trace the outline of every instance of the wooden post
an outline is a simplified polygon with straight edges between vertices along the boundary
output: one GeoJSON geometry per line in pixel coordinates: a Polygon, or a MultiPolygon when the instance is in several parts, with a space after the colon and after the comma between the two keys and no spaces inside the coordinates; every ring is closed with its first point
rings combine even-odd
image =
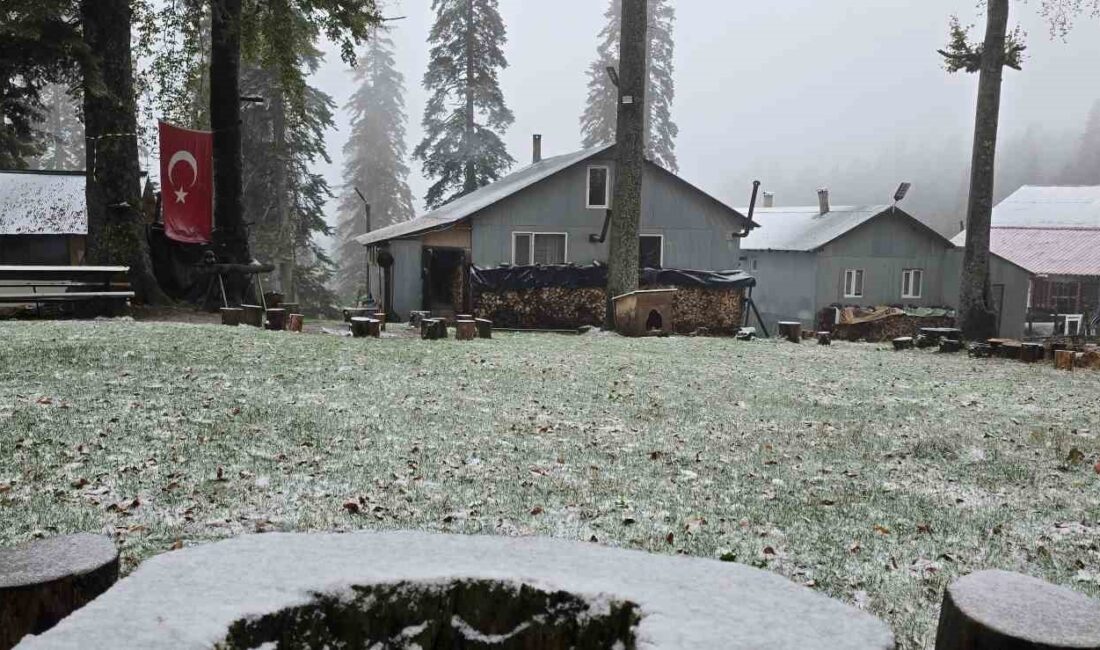
{"type": "Polygon", "coordinates": [[[792,343],[800,343],[802,339],[802,325],[800,321],[780,321],[778,324],[779,334],[792,343]]]}
{"type": "Polygon", "coordinates": [[[241,319],[242,323],[255,327],[263,327],[264,321],[264,311],[263,306],[242,304],[241,307],[243,311],[241,319]]]}
{"type": "Polygon", "coordinates": [[[288,331],[302,333],[304,322],[304,316],[301,314],[290,314],[288,320],[288,331]]]}
{"type": "Polygon", "coordinates": [[[266,311],[267,317],[266,327],[268,330],[279,331],[284,330],[286,326],[286,321],[287,313],[285,309],[279,308],[269,309],[266,311]]]}
{"type": "Polygon", "coordinates": [[[230,326],[238,326],[241,322],[243,310],[241,308],[223,307],[221,310],[221,321],[223,325],[230,326]]]}
{"type": "Polygon", "coordinates": [[[367,337],[369,333],[368,325],[369,321],[374,320],[366,317],[361,317],[357,316],[351,318],[351,330],[353,337],[360,338],[367,337]]]}
{"type": "Polygon", "coordinates": [[[490,320],[482,318],[477,318],[475,321],[478,338],[488,339],[492,339],[492,332],[493,324],[490,320]]]}
{"type": "Polygon", "coordinates": [[[455,335],[456,340],[473,340],[477,334],[475,320],[457,320],[455,335]]]}

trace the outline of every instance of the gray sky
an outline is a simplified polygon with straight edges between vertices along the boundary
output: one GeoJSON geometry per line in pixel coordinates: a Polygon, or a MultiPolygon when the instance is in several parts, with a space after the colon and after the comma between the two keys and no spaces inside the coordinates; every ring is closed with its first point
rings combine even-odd
{"type": "MultiPolygon", "coordinates": [[[[677,0],[674,116],[681,130],[676,149],[683,178],[738,206],[746,204],[752,178],[806,177],[805,194],[777,197],[778,204],[811,203],[817,186],[830,185],[837,204],[845,203],[845,189],[830,183],[830,171],[859,160],[897,161],[898,180],[910,180],[921,191],[920,172],[903,162],[923,149],[949,150],[965,158],[971,136],[977,75],[947,75],[935,50],[946,43],[949,16],[958,14],[964,24],[981,23],[974,0],[779,0],[752,3],[727,0],[677,0]]],[[[510,66],[501,76],[504,95],[517,120],[504,139],[519,165],[530,161],[530,134],[542,132],[545,156],[579,149],[578,119],[586,96],[586,69],[594,54],[607,0],[499,0],[509,39],[505,49],[510,66]]],[[[1100,20],[1082,20],[1067,42],[1052,40],[1037,13],[1039,0],[1016,1],[1012,19],[1027,31],[1029,48],[1024,72],[1008,71],[1003,95],[1002,140],[1036,125],[1046,130],[1080,129],[1093,102],[1100,97],[1100,20]]],[[[426,96],[420,84],[428,60],[427,36],[433,19],[429,0],[393,0],[386,14],[408,16],[393,24],[398,64],[406,78],[410,152],[422,136],[420,121],[426,96]]],[[[343,106],[354,89],[351,76],[332,47],[325,63],[311,82],[343,106]]],[[[341,192],[341,150],[348,135],[348,117],[341,109],[326,141],[334,162],[323,170],[336,193],[341,192]]],[[[427,185],[416,162],[410,160],[410,181],[419,215],[427,185]]],[[[882,188],[882,202],[890,199],[894,181],[882,188]]],[[[336,201],[329,202],[329,220],[334,223],[336,201]]]]}

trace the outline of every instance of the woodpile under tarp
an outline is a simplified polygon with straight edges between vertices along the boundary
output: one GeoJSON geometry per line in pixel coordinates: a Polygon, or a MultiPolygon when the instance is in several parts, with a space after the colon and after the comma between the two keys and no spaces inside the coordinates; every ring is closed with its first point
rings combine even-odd
{"type": "Polygon", "coordinates": [[[839,310],[840,321],[831,327],[835,339],[851,341],[884,342],[903,337],[916,337],[921,328],[936,328],[955,327],[955,318],[952,310],[927,308],[907,310],[894,307],[878,307],[871,309],[865,309],[849,307],[841,308],[829,307],[823,310],[822,319],[827,315],[831,320],[839,310]]]}
{"type": "MultiPolygon", "coordinates": [[[[496,328],[537,329],[574,329],[585,325],[600,326],[604,321],[607,300],[606,289],[606,267],[601,265],[585,266],[550,266],[503,267],[491,269],[471,269],[471,284],[475,316],[492,320],[496,328]]],[[[743,298],[746,290],[755,284],[755,279],[740,271],[717,272],[645,269],[640,275],[640,286],[646,289],[676,288],[673,303],[673,330],[679,334],[706,333],[717,335],[734,335],[741,326],[743,298]]]]}

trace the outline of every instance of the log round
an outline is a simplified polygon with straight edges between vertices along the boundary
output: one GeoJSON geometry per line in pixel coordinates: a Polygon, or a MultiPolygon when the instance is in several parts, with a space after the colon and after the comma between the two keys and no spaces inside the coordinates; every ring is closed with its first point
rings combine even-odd
{"type": "Polygon", "coordinates": [[[802,339],[802,325],[800,321],[779,321],[778,326],[780,335],[789,341],[795,343],[800,343],[802,339]]]}
{"type": "Polygon", "coordinates": [[[301,314],[293,313],[289,315],[287,325],[288,331],[302,333],[304,322],[304,316],[301,314]]]}
{"type": "Polygon", "coordinates": [[[370,335],[369,323],[374,319],[366,317],[355,316],[350,319],[352,336],[361,339],[370,335]]]}
{"type": "Polygon", "coordinates": [[[270,330],[280,331],[286,329],[286,323],[287,313],[285,309],[281,308],[275,308],[271,309],[268,309],[266,315],[267,315],[266,328],[270,330]]]}
{"type": "Polygon", "coordinates": [[[118,552],[110,539],[102,536],[80,533],[41,540],[15,547],[0,550],[0,648],[10,648],[25,635],[45,632],[67,616],[101,594],[117,581],[119,572],[118,552]]]}
{"type": "Polygon", "coordinates": [[[427,648],[646,648],[652,650],[673,648],[882,650],[895,647],[891,630],[874,616],[764,570],[709,559],[653,554],[548,538],[432,534],[421,532],[250,535],[155,556],[105,594],[46,634],[26,640],[19,650],[98,648],[420,647],[427,648]]]}
{"type": "Polygon", "coordinates": [[[487,339],[492,339],[492,334],[493,324],[491,320],[480,318],[476,318],[475,323],[478,338],[487,339]]]}
{"type": "Polygon", "coordinates": [[[241,322],[247,325],[255,327],[263,327],[264,321],[264,307],[257,305],[253,305],[241,304],[242,312],[241,322]]]}
{"type": "Polygon", "coordinates": [[[240,308],[223,307],[221,310],[221,321],[223,325],[230,326],[238,326],[241,321],[243,310],[240,308]]]}
{"type": "Polygon", "coordinates": [[[1033,577],[1004,571],[990,570],[973,573],[954,582],[945,591],[936,640],[936,650],[1056,650],[1061,649],[1100,650],[1100,603],[1070,589],[1054,585],[1033,577]]]}
{"type": "Polygon", "coordinates": [[[476,338],[477,332],[475,321],[463,319],[456,322],[455,336],[456,340],[472,340],[476,338]]]}

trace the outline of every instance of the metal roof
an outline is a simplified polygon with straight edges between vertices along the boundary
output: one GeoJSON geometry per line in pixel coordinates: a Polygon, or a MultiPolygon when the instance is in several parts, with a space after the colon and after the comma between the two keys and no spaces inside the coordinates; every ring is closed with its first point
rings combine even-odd
{"type": "MultiPolygon", "coordinates": [[[[754,220],[761,225],[741,240],[741,250],[811,251],[816,250],[881,214],[894,208],[890,204],[869,206],[833,206],[828,213],[821,215],[819,206],[794,207],[758,208],[753,215],[754,220]]],[[[739,210],[746,213],[746,209],[739,210]]],[[[899,209],[899,213],[906,214],[899,209]]]]}
{"type": "MultiPolygon", "coordinates": [[[[1044,275],[1067,275],[1100,276],[1100,228],[1087,230],[1071,228],[1015,228],[993,227],[991,231],[990,247],[991,252],[1035,274],[1044,275]]],[[[958,234],[952,241],[958,246],[965,246],[965,231],[958,234]]]]}
{"type": "Polygon", "coordinates": [[[1024,186],[996,205],[993,211],[992,223],[994,227],[1047,228],[1100,228],[1100,186],[1024,186]]]}
{"type": "Polygon", "coordinates": [[[365,245],[411,236],[449,226],[513,194],[569,167],[606,151],[615,145],[607,145],[549,158],[523,168],[475,191],[454,200],[422,216],[370,232],[355,238],[359,243],[365,245]]]}
{"type": "Polygon", "coordinates": [[[63,173],[55,172],[0,171],[0,235],[28,235],[87,234],[87,227],[84,172],[63,173]]]}

